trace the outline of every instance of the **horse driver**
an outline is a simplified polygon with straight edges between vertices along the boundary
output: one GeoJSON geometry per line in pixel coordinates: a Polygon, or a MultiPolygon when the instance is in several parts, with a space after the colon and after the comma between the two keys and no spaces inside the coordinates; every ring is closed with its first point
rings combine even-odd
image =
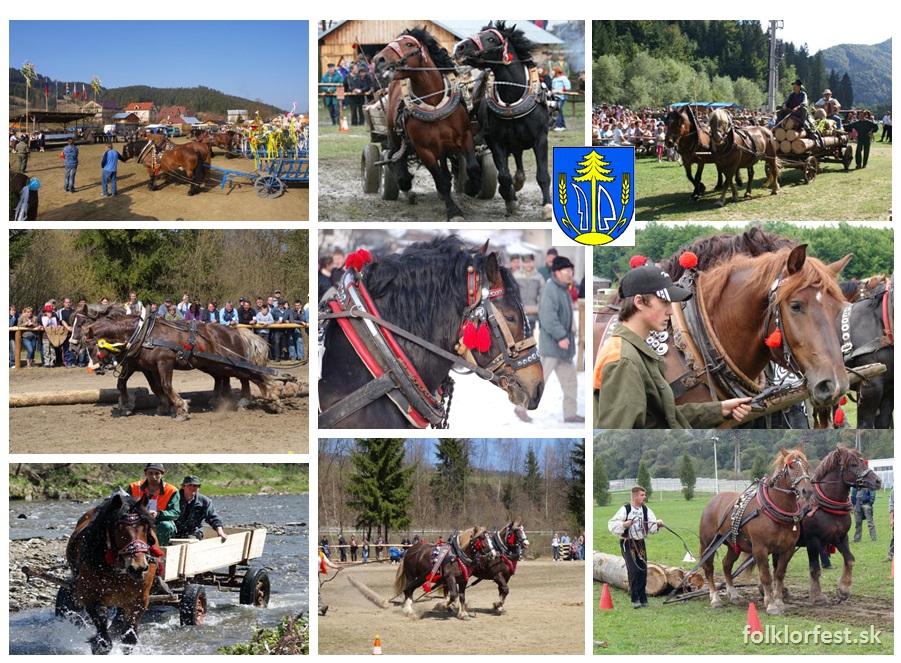
{"type": "Polygon", "coordinates": [[[792,91],[782,106],[777,112],[776,119],[776,127],[788,116],[795,118],[799,125],[805,129],[811,137],[819,141],[821,140],[818,132],[816,132],[810,119],[807,106],[808,104],[808,98],[806,92],[803,88],[803,84],[800,79],[796,79],[792,84],[792,91]]]}
{"type": "Polygon", "coordinates": [[[668,274],[657,266],[646,265],[634,268],[623,277],[618,294],[622,301],[618,322],[609,339],[599,350],[594,372],[596,429],[661,429],[716,428],[730,415],[739,422],[751,411],[750,398],[731,399],[720,402],[676,404],[674,394],[665,377],[665,360],[652,349],[645,340],[651,332],[665,332],[673,311],[673,303],[685,301],[692,297],[690,290],[674,285],[668,274]]]}
{"type": "Polygon", "coordinates": [[[189,475],[184,478],[179,494],[182,511],[175,522],[175,538],[186,538],[193,537],[200,540],[204,538],[203,525],[204,521],[215,530],[221,541],[225,542],[228,537],[223,528],[223,522],[216,512],[211,500],[207,496],[200,494],[201,481],[197,476],[189,475]]]}
{"type": "Polygon", "coordinates": [[[137,481],[131,484],[128,492],[134,499],[139,500],[146,494],[149,500],[147,509],[154,519],[159,546],[167,546],[176,529],[175,522],[180,514],[180,500],[178,488],[162,481],[165,470],[163,465],[159,463],[148,463],[144,469],[145,481],[137,481]]]}

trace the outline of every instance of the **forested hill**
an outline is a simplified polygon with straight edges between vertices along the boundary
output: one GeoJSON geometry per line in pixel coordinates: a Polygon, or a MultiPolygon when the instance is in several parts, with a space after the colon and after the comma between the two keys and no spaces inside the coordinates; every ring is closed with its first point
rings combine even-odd
{"type": "MultiPolygon", "coordinates": [[[[258,110],[262,117],[266,118],[291,110],[260,102],[228,94],[203,86],[188,88],[161,88],[139,85],[104,89],[97,99],[105,101],[112,101],[121,106],[133,102],[153,101],[159,109],[165,106],[184,106],[199,115],[225,116],[229,109],[246,109],[252,118],[258,110]]],[[[43,108],[45,101],[44,92],[45,86],[50,86],[51,110],[56,93],[63,95],[66,88],[66,82],[59,82],[40,75],[32,83],[30,103],[34,106],[43,108]]],[[[24,77],[19,69],[9,68],[10,103],[24,101],[26,87],[24,77]]],[[[89,99],[95,98],[88,82],[74,82],[74,89],[82,90],[83,86],[87,88],[89,99]]]]}
{"type": "Polygon", "coordinates": [[[891,104],[892,94],[892,40],[888,39],[884,43],[874,45],[842,44],[822,50],[824,65],[828,73],[834,69],[840,78],[847,71],[853,81],[854,101],[856,105],[864,104],[871,107],[881,104],[891,104]]]}

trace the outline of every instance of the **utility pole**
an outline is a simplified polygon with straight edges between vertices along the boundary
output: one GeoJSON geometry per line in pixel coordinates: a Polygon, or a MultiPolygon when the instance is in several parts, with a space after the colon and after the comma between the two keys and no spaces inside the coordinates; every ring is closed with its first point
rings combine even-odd
{"type": "Polygon", "coordinates": [[[714,455],[715,477],[715,494],[718,494],[719,490],[718,483],[718,474],[717,451],[717,443],[719,440],[719,438],[715,436],[711,438],[714,445],[714,455]]]}
{"type": "Polygon", "coordinates": [[[778,83],[778,66],[777,47],[778,41],[776,35],[776,31],[783,28],[784,22],[780,20],[771,20],[769,29],[770,39],[769,73],[768,78],[767,107],[767,112],[772,113],[776,110],[776,91],[778,83]]]}

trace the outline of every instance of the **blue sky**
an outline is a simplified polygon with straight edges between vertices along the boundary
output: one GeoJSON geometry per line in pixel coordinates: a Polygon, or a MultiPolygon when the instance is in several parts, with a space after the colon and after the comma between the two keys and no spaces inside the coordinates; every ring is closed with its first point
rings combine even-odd
{"type": "Polygon", "coordinates": [[[144,84],[155,87],[193,87],[201,85],[234,95],[275,105],[288,111],[296,100],[298,114],[309,111],[309,30],[307,21],[143,21],[10,21],[10,67],[20,68],[26,60],[32,61],[38,74],[62,81],[90,81],[96,74],[105,88],[144,84]]]}

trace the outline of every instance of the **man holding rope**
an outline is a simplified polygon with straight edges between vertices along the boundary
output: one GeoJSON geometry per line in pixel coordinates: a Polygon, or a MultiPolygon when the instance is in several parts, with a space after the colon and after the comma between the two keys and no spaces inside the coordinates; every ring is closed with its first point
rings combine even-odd
{"type": "Polygon", "coordinates": [[[620,537],[621,551],[626,564],[632,608],[649,607],[646,592],[647,572],[647,556],[645,540],[649,535],[657,533],[663,524],[645,504],[646,498],[646,489],[637,485],[631,489],[631,502],[621,507],[608,523],[609,532],[620,537]]]}

